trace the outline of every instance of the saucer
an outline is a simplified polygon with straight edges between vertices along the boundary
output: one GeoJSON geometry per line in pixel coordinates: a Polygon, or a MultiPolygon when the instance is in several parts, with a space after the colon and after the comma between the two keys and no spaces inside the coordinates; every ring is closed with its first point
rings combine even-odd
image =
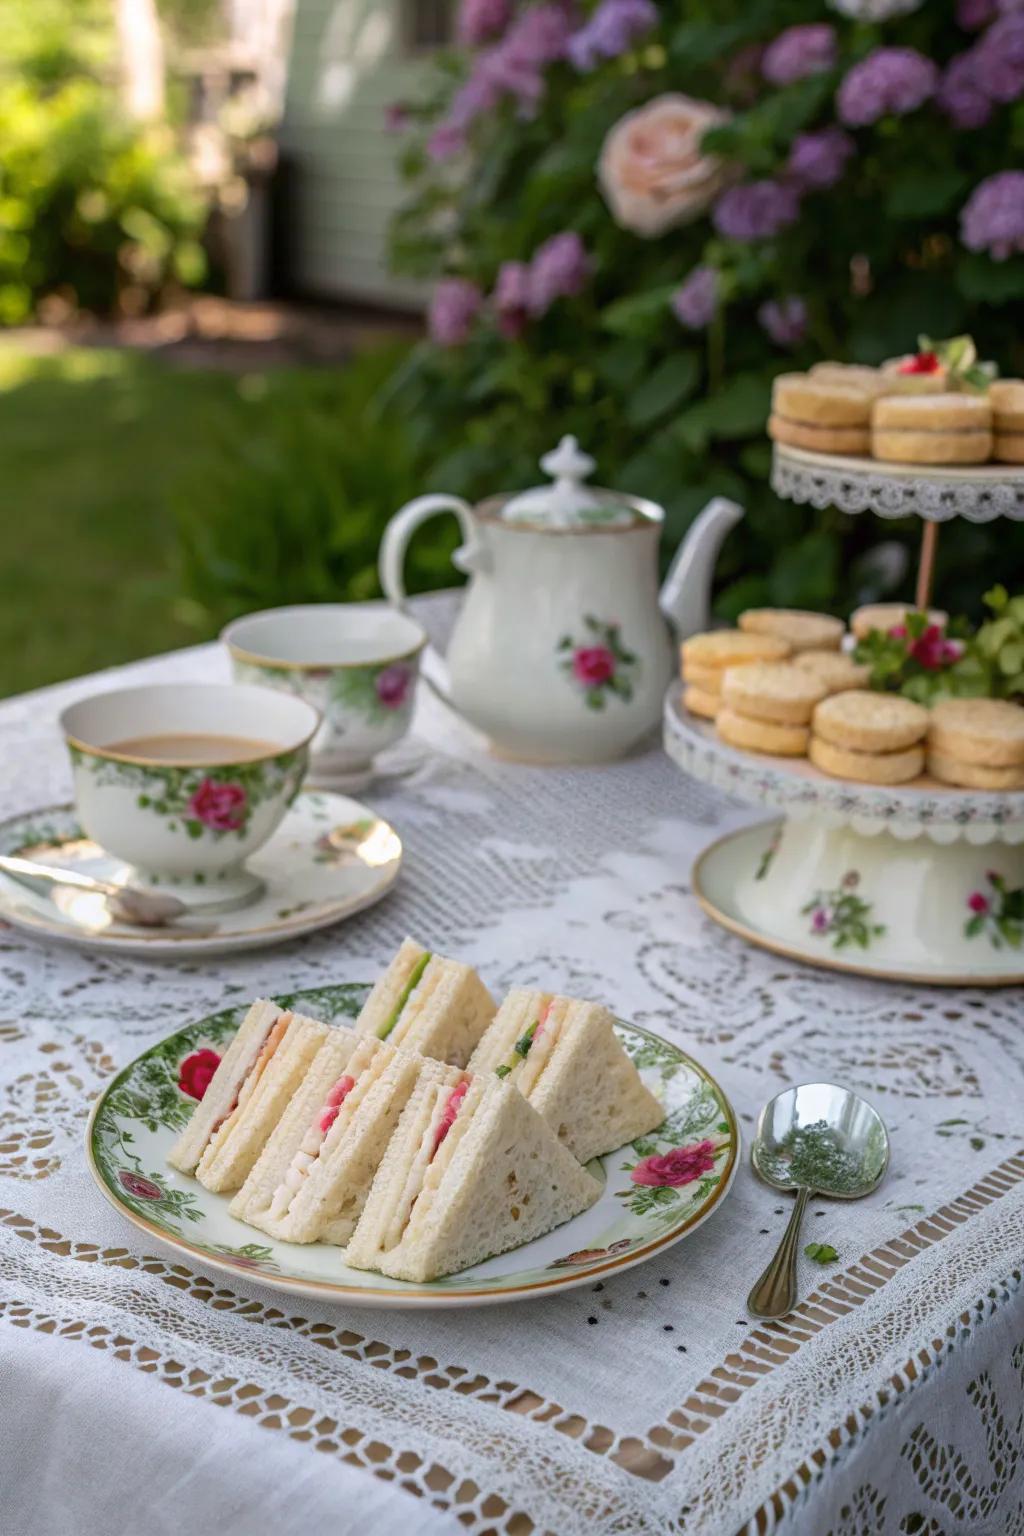
{"type": "MultiPolygon", "coordinates": [[[[275,834],[247,864],[264,885],[261,895],[244,908],[220,914],[205,911],[166,928],[144,929],[115,921],[102,897],[68,888],[44,896],[0,874],[0,920],[42,939],[93,949],[138,955],[180,958],[260,948],[324,928],[379,901],[393,885],[402,863],[402,845],[393,828],[360,802],[336,793],[304,791],[296,798],[275,834]]],[[[72,804],[10,817],[0,823],[0,853],[16,854],[106,880],[116,880],[124,866],[83,835],[72,804]]]]}

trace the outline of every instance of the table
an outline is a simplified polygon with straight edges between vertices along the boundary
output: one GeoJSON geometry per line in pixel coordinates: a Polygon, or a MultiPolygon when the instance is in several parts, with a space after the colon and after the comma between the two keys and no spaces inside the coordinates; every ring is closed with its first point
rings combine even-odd
{"type": "MultiPolygon", "coordinates": [[[[153,1530],[292,1535],[324,1516],[335,1530],[718,1536],[779,1530],[806,1536],[980,1535],[1024,1531],[1021,1395],[1024,1372],[1024,997],[1020,991],[932,990],[814,972],[747,946],[704,919],[686,884],[694,853],[750,814],[679,774],[656,743],[623,764],[553,771],[497,762],[423,690],[415,732],[431,748],[411,777],[380,785],[371,800],[402,832],[408,861],[398,888],[381,906],[334,930],[261,953],[172,966],[42,947],[0,929],[0,1446],[5,1536],[153,1530]],[[759,1105],[786,1084],[826,1076],[851,1085],[878,1106],[892,1131],[892,1174],[875,1195],[853,1206],[811,1204],[805,1237],[834,1244],[840,1259],[825,1270],[802,1259],[802,1305],[781,1324],[753,1324],[743,1300],[782,1232],[786,1203],[742,1170],[729,1200],[694,1237],[638,1269],[545,1301],[465,1314],[350,1313],[231,1284],[182,1263],[118,1219],[89,1182],[81,1142],[90,1101],[115,1067],[185,1020],[258,993],[374,976],[407,931],[478,966],[493,990],[542,982],[604,999],[619,1012],[685,1043],[727,1088],[748,1140],[759,1105]]],[[[0,704],[1,813],[68,799],[69,781],[54,723],[65,703],[103,686],[226,676],[219,650],[202,646],[0,704]]],[[[422,604],[428,627],[447,620],[447,599],[422,604]]]]}

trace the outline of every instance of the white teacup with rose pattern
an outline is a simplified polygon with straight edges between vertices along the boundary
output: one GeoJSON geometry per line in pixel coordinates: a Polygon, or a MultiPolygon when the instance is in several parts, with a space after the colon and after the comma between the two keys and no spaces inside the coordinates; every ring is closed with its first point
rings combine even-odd
{"type": "Polygon", "coordinates": [[[59,719],[71,757],[77,810],[84,832],[107,852],[127,863],[121,879],[136,886],[170,891],[191,906],[243,904],[259,893],[263,882],[243,864],[277,829],[300,787],[308,764],[310,743],[321,720],[316,709],[302,699],[270,693],[264,688],[226,684],[170,684],[114,690],[91,696],[66,708],[59,719]]]}
{"type": "Polygon", "coordinates": [[[254,683],[299,695],[319,710],[323,721],[313,743],[310,779],[322,787],[355,790],[365,785],[372,776],[374,758],[405,736],[410,724],[421,656],[428,635],[416,621],[383,603],[297,605],[248,615],[228,624],[221,636],[231,656],[234,677],[241,683],[254,683]]]}

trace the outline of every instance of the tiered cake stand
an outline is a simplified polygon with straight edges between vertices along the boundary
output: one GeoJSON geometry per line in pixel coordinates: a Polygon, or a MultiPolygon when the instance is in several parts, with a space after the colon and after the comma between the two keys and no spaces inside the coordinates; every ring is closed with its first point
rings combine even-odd
{"type": "MultiPolygon", "coordinates": [[[[696,720],[682,707],[680,686],[672,685],[663,712],[666,751],[687,774],[782,815],[722,838],[702,854],[693,869],[693,889],[707,912],[722,925],[754,943],[794,959],[878,978],[952,985],[1024,984],[1024,792],[983,792],[954,788],[924,777],[900,787],[867,786],[826,776],[805,759],[787,759],[739,751],[719,741],[712,725],[696,720]]],[[[1002,516],[1024,520],[1024,468],[1001,465],[935,471],[776,447],[771,484],[778,494],[797,502],[890,518],[917,515],[925,521],[916,597],[918,607],[930,604],[938,524],[959,515],[978,523],[1002,516]]]]}

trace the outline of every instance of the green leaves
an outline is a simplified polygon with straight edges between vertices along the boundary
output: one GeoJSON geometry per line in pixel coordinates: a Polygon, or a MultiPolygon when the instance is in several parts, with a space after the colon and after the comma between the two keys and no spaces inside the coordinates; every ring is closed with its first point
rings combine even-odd
{"type": "Polygon", "coordinates": [[[898,175],[889,183],[885,198],[885,217],[901,221],[915,221],[932,218],[949,211],[960,203],[969,184],[967,176],[955,168],[947,167],[920,168],[909,167],[906,171],[898,175]]]}
{"type": "Polygon", "coordinates": [[[956,283],[961,294],[973,303],[1001,305],[1024,297],[1024,261],[1019,257],[999,263],[984,255],[969,253],[960,256],[956,269],[956,283]]]}
{"type": "Polygon", "coordinates": [[[814,1262],[824,1265],[836,1262],[839,1257],[837,1250],[830,1245],[821,1243],[810,1243],[804,1247],[804,1254],[814,1262]]]}
{"type": "Polygon", "coordinates": [[[701,368],[698,356],[692,349],[675,353],[667,358],[639,385],[626,404],[627,418],[632,425],[641,429],[651,425],[664,417],[692,394],[699,380],[701,368]]]}
{"type": "Polygon", "coordinates": [[[603,329],[616,335],[647,338],[660,332],[670,324],[675,325],[668,305],[678,284],[660,286],[624,296],[607,306],[600,315],[600,323],[603,329]]]}

